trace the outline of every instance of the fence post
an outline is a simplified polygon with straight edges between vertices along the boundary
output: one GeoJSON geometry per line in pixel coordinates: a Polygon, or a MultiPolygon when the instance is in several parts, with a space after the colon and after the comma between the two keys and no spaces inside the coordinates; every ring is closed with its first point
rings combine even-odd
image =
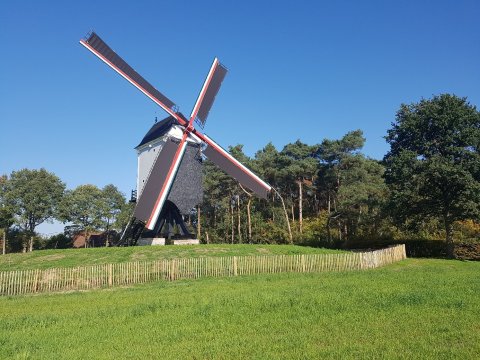
{"type": "Polygon", "coordinates": [[[175,259],[172,259],[171,262],[171,269],[170,280],[175,280],[175,259]]]}
{"type": "Polygon", "coordinates": [[[113,283],[113,264],[109,264],[108,271],[108,286],[111,287],[112,287],[113,283]]]}
{"type": "Polygon", "coordinates": [[[237,266],[237,258],[235,255],[233,258],[233,264],[234,276],[237,276],[238,275],[237,266]]]}
{"type": "Polygon", "coordinates": [[[33,292],[38,292],[38,281],[39,271],[41,271],[37,269],[36,271],[35,269],[35,276],[33,282],[33,292]]]}

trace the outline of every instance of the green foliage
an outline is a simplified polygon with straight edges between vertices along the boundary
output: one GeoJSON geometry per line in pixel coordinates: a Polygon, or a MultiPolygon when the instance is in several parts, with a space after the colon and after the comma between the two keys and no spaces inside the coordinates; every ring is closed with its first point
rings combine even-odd
{"type": "MultiPolygon", "coordinates": [[[[43,240],[40,236],[36,235],[32,235],[29,231],[26,231],[18,227],[13,227],[7,230],[7,243],[6,245],[7,253],[21,252],[25,252],[29,250],[30,242],[33,250],[43,249],[43,240]]],[[[9,254],[3,257],[8,259],[9,254]]],[[[20,256],[26,254],[17,254],[20,256]]]]}
{"type": "Polygon", "coordinates": [[[270,141],[263,149],[258,151],[255,155],[255,162],[258,173],[265,181],[274,186],[277,186],[279,175],[278,175],[280,164],[279,154],[277,150],[270,141]]]}
{"type": "Polygon", "coordinates": [[[116,227],[122,222],[117,222],[117,218],[120,214],[124,208],[126,204],[126,200],[124,195],[118,190],[116,186],[110,184],[105,186],[102,190],[102,206],[103,228],[108,231],[112,225],[120,232],[123,228],[116,227]]]}
{"type": "Polygon", "coordinates": [[[477,359],[480,352],[480,296],[480,282],[475,280],[480,270],[480,262],[410,259],[381,269],[359,272],[308,274],[277,274],[246,277],[165,282],[118,289],[48,295],[0,298],[0,358],[82,359],[87,358],[152,358],[161,353],[162,358],[199,359],[398,359],[477,359]]]}
{"type": "Polygon", "coordinates": [[[22,251],[24,240],[25,240],[23,232],[20,231],[17,226],[17,228],[9,229],[6,234],[8,239],[7,243],[6,244],[6,252],[8,253],[13,252],[17,252],[22,251]]]}
{"type": "MultiPolygon", "coordinates": [[[[233,242],[270,243],[290,243],[286,216],[282,204],[276,196],[267,201],[255,198],[248,189],[244,189],[207,160],[204,167],[205,173],[204,181],[205,195],[201,210],[204,219],[202,227],[208,229],[210,242],[222,241],[231,242],[233,232],[233,242]],[[250,206],[250,222],[247,213],[250,206]],[[253,230],[249,238],[249,228],[253,230]],[[241,232],[237,233],[240,226],[241,232]]],[[[232,155],[257,173],[277,189],[285,200],[287,208],[293,208],[304,205],[299,201],[300,181],[303,185],[305,179],[309,179],[309,183],[303,186],[308,190],[303,194],[307,202],[308,209],[310,213],[314,207],[311,201],[314,197],[313,180],[316,175],[318,162],[315,158],[317,146],[311,146],[298,141],[283,148],[282,152],[278,152],[272,144],[268,144],[265,148],[257,152],[254,159],[250,159],[243,153],[241,145],[228,148],[232,155]]]]}
{"type": "Polygon", "coordinates": [[[58,234],[52,236],[44,241],[43,248],[46,249],[67,249],[72,247],[73,241],[72,237],[68,236],[64,234],[58,234]]]}
{"type": "MultiPolygon", "coordinates": [[[[326,241],[331,244],[346,243],[358,239],[407,238],[436,239],[446,234],[438,220],[426,217],[406,218],[387,211],[398,195],[386,186],[384,178],[385,168],[383,164],[367,157],[361,152],[365,139],[361,130],[355,130],[336,140],[325,139],[318,145],[309,145],[298,141],[286,145],[280,152],[270,143],[256,153],[253,160],[244,155],[241,144],[230,148],[230,153],[255,171],[278,191],[286,203],[287,214],[296,242],[326,241]],[[303,234],[300,229],[299,217],[302,212],[304,219],[303,234]],[[399,228],[393,226],[393,219],[397,225],[409,225],[399,228]],[[323,236],[314,240],[313,236],[323,236]],[[328,219],[324,223],[325,213],[328,219]],[[391,195],[393,201],[388,202],[391,195]]],[[[208,161],[205,164],[205,200],[201,208],[203,230],[208,231],[211,242],[232,242],[232,231],[234,235],[234,243],[239,242],[237,211],[241,212],[240,225],[244,241],[247,230],[246,206],[250,203],[252,238],[247,242],[283,243],[288,237],[284,211],[281,203],[276,196],[266,201],[255,198],[249,202],[249,194],[243,191],[238,184],[208,161]],[[236,198],[241,199],[239,207],[236,198]]],[[[461,164],[457,168],[461,173],[452,173],[439,167],[434,173],[441,177],[462,178],[462,171],[466,171],[461,164]]],[[[411,177],[415,171],[410,154],[408,160],[399,166],[405,172],[402,176],[411,177]]],[[[405,192],[401,209],[407,211],[414,206],[414,200],[405,192]]],[[[443,180],[431,177],[422,180],[431,187],[443,180]]],[[[478,148],[470,146],[466,152],[471,155],[478,148]]],[[[438,201],[442,196],[438,193],[431,195],[438,201]]],[[[408,149],[400,152],[403,157],[409,154],[408,149]]],[[[461,157],[465,161],[465,151],[461,157]]],[[[470,208],[475,207],[470,200],[470,208]]],[[[470,212],[468,216],[473,217],[474,213],[470,212]]]]}
{"type": "Polygon", "coordinates": [[[356,130],[348,133],[339,140],[331,140],[325,139],[321,144],[317,152],[317,157],[320,161],[317,185],[319,189],[319,196],[322,200],[328,215],[326,226],[327,236],[330,242],[341,240],[350,241],[356,237],[368,235],[374,237],[378,236],[379,224],[383,215],[381,211],[387,192],[382,176],[385,169],[380,163],[364,156],[360,151],[365,141],[361,130],[356,130]]]}
{"type": "Polygon", "coordinates": [[[387,168],[385,178],[391,192],[390,209],[398,223],[406,223],[408,219],[418,220],[429,217],[441,220],[444,225],[446,242],[453,256],[452,224],[457,220],[480,219],[480,113],[464,99],[446,93],[432,98],[408,105],[402,104],[397,114],[396,119],[388,133],[387,140],[391,147],[384,160],[387,168]]]}
{"type": "Polygon", "coordinates": [[[455,257],[456,259],[480,261],[480,243],[477,238],[477,242],[466,242],[457,244],[456,242],[455,246],[455,257]]]}
{"type": "Polygon", "coordinates": [[[65,222],[72,222],[75,224],[81,225],[83,230],[90,232],[103,227],[106,208],[102,191],[94,185],[81,185],[71,191],[67,191],[59,206],[59,219],[65,222]]]}
{"type": "Polygon", "coordinates": [[[14,224],[14,217],[13,210],[8,202],[6,197],[7,189],[8,178],[4,175],[5,176],[0,176],[0,229],[3,231],[7,229],[14,224]]]}
{"type": "Polygon", "coordinates": [[[125,202],[122,206],[119,213],[116,215],[114,225],[113,223],[113,228],[120,232],[124,230],[127,225],[133,213],[135,207],[135,203],[127,202],[125,202]]]}
{"type": "Polygon", "coordinates": [[[317,245],[321,243],[327,243],[328,239],[327,224],[329,215],[327,211],[322,210],[319,215],[315,217],[311,217],[304,219],[304,225],[303,234],[301,239],[302,243],[310,245],[317,245]]]}
{"type": "Polygon", "coordinates": [[[10,228],[10,226],[12,226],[14,222],[14,216],[12,212],[7,208],[0,208],[0,229],[2,229],[2,230],[10,228]]]}
{"type": "Polygon", "coordinates": [[[289,244],[289,240],[288,233],[286,227],[279,223],[270,220],[256,223],[255,234],[252,240],[254,243],[277,244],[289,244]]]}
{"type": "Polygon", "coordinates": [[[298,140],[294,143],[291,143],[286,145],[279,154],[281,158],[279,161],[283,164],[279,171],[284,181],[302,179],[306,178],[311,179],[316,175],[318,163],[314,156],[319,146],[310,146],[298,140]]]}
{"type": "Polygon", "coordinates": [[[21,228],[30,232],[34,233],[36,226],[55,217],[57,213],[57,207],[64,194],[65,184],[55,175],[43,169],[35,170],[24,169],[12,172],[7,182],[4,196],[6,202],[15,215],[15,221],[21,228]]]}
{"type": "Polygon", "coordinates": [[[317,155],[322,163],[326,164],[332,167],[340,162],[342,158],[357,154],[361,148],[363,148],[365,141],[362,130],[356,130],[349,132],[340,139],[338,140],[331,140],[327,139],[323,140],[319,147],[317,155]]]}
{"type": "Polygon", "coordinates": [[[7,183],[8,179],[7,176],[0,176],[0,241],[2,244],[1,250],[0,250],[2,254],[6,253],[8,246],[8,232],[9,228],[13,225],[14,221],[14,217],[13,210],[7,202],[5,197],[7,189],[7,183]]]}
{"type": "Polygon", "coordinates": [[[453,224],[454,230],[455,238],[463,241],[468,240],[472,240],[480,242],[480,222],[476,222],[470,219],[468,220],[458,221],[453,224]]]}

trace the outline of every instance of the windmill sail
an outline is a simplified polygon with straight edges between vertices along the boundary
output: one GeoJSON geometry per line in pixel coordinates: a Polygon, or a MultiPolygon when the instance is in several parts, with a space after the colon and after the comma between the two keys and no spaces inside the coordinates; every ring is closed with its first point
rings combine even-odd
{"type": "Polygon", "coordinates": [[[259,197],[266,198],[268,194],[271,190],[271,186],[266,183],[250,170],[242,164],[207,136],[203,135],[208,146],[203,152],[207,157],[210,160],[220,168],[238,181],[243,185],[255,192],[259,197]]]}
{"type": "Polygon", "coordinates": [[[92,32],[86,40],[81,40],[80,43],[93,53],[128,81],[136,87],[171,115],[175,116],[175,112],[171,109],[175,106],[175,103],[169,99],[154,87],[139,74],[104,42],[96,33],[92,32]]]}
{"type": "Polygon", "coordinates": [[[198,97],[191,114],[191,119],[197,119],[203,128],[210,111],[216,96],[227,73],[227,69],[221,64],[217,58],[215,58],[198,97]]]}

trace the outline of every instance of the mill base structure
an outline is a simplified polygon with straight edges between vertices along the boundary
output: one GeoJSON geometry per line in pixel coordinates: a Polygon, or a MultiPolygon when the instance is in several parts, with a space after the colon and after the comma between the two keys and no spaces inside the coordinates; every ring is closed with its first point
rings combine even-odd
{"type": "Polygon", "coordinates": [[[167,239],[163,238],[140,238],[137,242],[136,246],[155,246],[176,245],[199,245],[200,241],[197,239],[176,239],[168,241],[167,239]]]}
{"type": "Polygon", "coordinates": [[[179,210],[173,202],[167,200],[164,205],[161,213],[153,230],[144,230],[140,238],[164,238],[169,240],[176,239],[190,239],[194,236],[189,231],[187,226],[179,210]]]}

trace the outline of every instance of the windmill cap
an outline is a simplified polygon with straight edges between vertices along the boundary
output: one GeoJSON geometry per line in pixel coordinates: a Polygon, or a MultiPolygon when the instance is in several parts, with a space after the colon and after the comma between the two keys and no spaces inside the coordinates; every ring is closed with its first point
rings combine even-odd
{"type": "MultiPolygon", "coordinates": [[[[164,119],[154,124],[149,130],[138,145],[134,148],[137,149],[143,145],[163,136],[170,130],[172,126],[181,124],[173,116],[169,116],[164,119]]],[[[184,119],[185,119],[184,115],[181,112],[177,114],[184,119]]]]}

